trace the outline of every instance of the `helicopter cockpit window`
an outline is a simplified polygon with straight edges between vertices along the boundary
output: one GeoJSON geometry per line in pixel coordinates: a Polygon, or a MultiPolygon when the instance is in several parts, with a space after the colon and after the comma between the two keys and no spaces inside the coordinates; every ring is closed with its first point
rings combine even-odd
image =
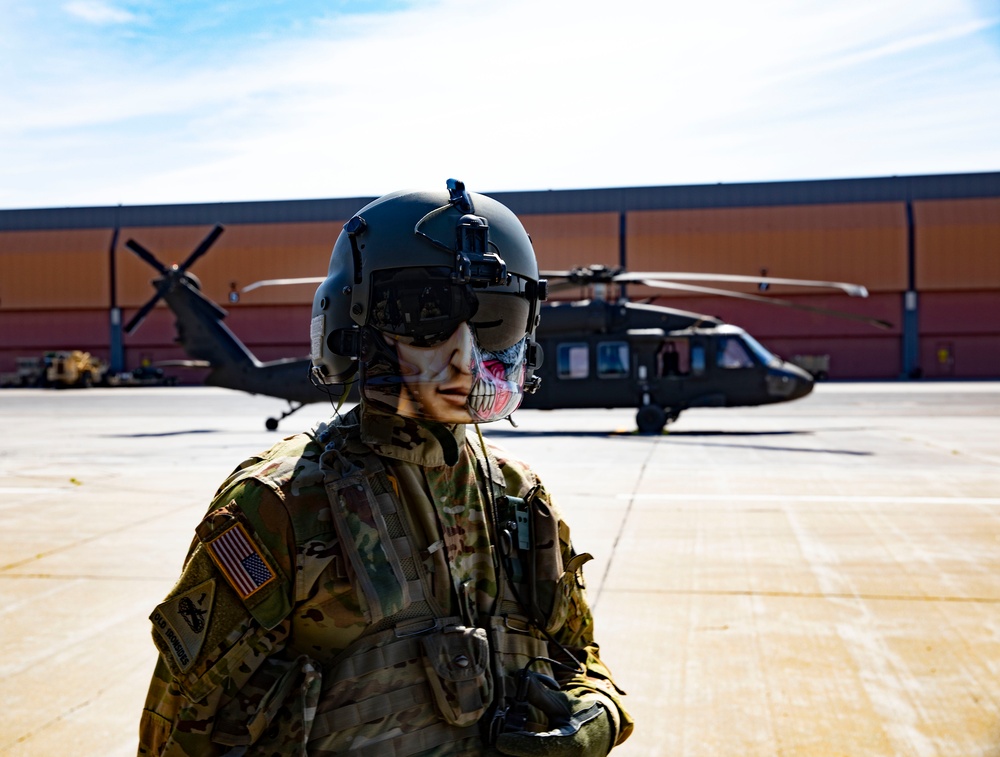
{"type": "Polygon", "coordinates": [[[749,349],[754,352],[759,360],[764,364],[770,366],[780,365],[781,361],[749,334],[744,332],[739,336],[749,349]]]}
{"type": "Polygon", "coordinates": [[[629,347],[627,342],[619,342],[602,342],[598,344],[597,361],[598,378],[623,378],[628,376],[629,370],[629,347]]]}
{"type": "Polygon", "coordinates": [[[717,363],[720,368],[729,369],[737,369],[752,368],[755,364],[746,347],[736,336],[723,336],[718,340],[717,355],[717,363]]]}
{"type": "Polygon", "coordinates": [[[564,343],[557,346],[557,373],[559,379],[586,379],[589,375],[589,347],[587,343],[564,343]]]}

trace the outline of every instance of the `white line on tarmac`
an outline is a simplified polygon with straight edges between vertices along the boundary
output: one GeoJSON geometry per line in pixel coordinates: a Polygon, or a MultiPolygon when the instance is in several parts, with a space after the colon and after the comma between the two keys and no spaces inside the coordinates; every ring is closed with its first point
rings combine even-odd
{"type": "Polygon", "coordinates": [[[71,487],[0,487],[0,495],[5,494],[39,494],[63,492],[71,490],[71,487]]]}
{"type": "Polygon", "coordinates": [[[883,504],[892,503],[920,505],[924,504],[931,505],[941,504],[946,505],[1000,505],[1000,497],[931,497],[907,496],[837,495],[763,494],[715,494],[693,493],[647,493],[633,494],[623,493],[617,495],[617,499],[639,499],[681,501],[701,500],[706,501],[737,502],[772,502],[786,500],[792,500],[800,502],[830,502],[883,504]]]}

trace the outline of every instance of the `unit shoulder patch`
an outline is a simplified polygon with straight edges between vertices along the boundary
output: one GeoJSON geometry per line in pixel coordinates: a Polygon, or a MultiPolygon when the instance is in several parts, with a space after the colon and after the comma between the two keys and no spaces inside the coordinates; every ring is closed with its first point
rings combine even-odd
{"type": "Polygon", "coordinates": [[[212,578],[176,596],[157,606],[150,617],[153,625],[154,637],[161,649],[172,657],[181,671],[185,672],[191,668],[197,658],[204,644],[214,602],[216,580],[212,578]]]}

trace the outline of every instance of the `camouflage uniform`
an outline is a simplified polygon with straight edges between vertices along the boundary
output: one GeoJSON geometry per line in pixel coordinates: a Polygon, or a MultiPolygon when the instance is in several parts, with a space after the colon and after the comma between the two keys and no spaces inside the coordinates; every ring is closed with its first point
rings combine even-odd
{"type": "MultiPolygon", "coordinates": [[[[603,696],[619,744],[633,727],[607,668],[600,661],[579,567],[589,556],[574,553],[567,529],[531,470],[494,449],[486,453],[458,425],[444,438],[432,426],[398,416],[356,410],[328,426],[285,439],[263,455],[245,460],[221,487],[197,533],[179,582],[152,614],[153,636],[160,653],[140,725],[140,755],[474,755],[490,753],[480,735],[492,699],[511,693],[511,675],[537,656],[572,662],[546,632],[583,664],[577,672],[545,664],[534,668],[558,679],[564,691],[603,696]],[[501,479],[507,494],[531,499],[537,545],[532,585],[495,565],[488,521],[497,488],[488,479],[501,479]],[[529,623],[519,599],[529,591],[544,617],[529,623]]],[[[532,708],[528,720],[541,726],[545,718],[532,708]]]]}

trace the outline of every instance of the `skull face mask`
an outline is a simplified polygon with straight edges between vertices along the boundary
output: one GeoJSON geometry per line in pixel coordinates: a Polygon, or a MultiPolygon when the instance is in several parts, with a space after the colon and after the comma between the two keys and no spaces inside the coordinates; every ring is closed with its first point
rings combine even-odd
{"type": "Polygon", "coordinates": [[[404,416],[447,423],[474,423],[494,421],[509,416],[519,406],[523,396],[527,342],[521,311],[508,296],[499,304],[496,295],[478,295],[466,286],[452,284],[441,271],[395,271],[375,282],[372,298],[373,305],[371,323],[362,329],[361,393],[366,401],[382,409],[404,416]]]}

